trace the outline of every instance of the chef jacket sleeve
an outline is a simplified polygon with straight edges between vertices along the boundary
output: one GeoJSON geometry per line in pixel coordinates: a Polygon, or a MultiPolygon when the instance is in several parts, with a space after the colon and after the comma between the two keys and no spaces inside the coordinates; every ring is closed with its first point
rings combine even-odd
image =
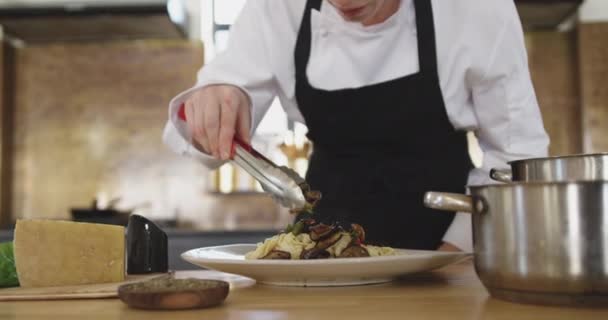
{"type": "MultiPolygon", "coordinates": [[[[529,72],[527,57],[522,27],[514,5],[511,1],[508,7],[509,11],[502,28],[490,52],[487,68],[478,70],[472,69],[467,75],[467,83],[470,89],[478,126],[474,130],[484,157],[482,168],[473,169],[469,176],[468,185],[476,185],[494,183],[489,177],[490,168],[508,168],[507,162],[517,159],[546,156],[549,143],[549,139],[545,130],[529,72]]],[[[472,251],[472,231],[470,214],[458,213],[442,240],[453,244],[466,251],[472,251]]]]}
{"type": "Polygon", "coordinates": [[[213,61],[205,66],[199,71],[197,83],[191,88],[181,93],[170,102],[169,109],[169,118],[162,137],[166,145],[176,153],[197,159],[209,168],[214,168],[219,166],[223,163],[199,151],[192,146],[190,133],[186,124],[178,118],[177,113],[180,105],[186,101],[195,91],[213,84],[230,84],[238,87],[246,93],[251,103],[251,135],[255,130],[276,96],[277,86],[276,81],[271,68],[267,42],[272,36],[270,28],[264,21],[268,21],[265,12],[261,10],[262,1],[247,1],[238,18],[231,28],[229,41],[226,49],[215,57],[213,61]]]}

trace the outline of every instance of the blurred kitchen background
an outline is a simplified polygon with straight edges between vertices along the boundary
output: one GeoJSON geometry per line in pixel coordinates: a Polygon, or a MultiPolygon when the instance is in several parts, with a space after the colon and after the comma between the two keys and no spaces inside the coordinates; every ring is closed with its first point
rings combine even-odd
{"type": "MultiPolygon", "coordinates": [[[[168,231],[175,252],[204,245],[257,241],[286,225],[292,218],[263,193],[247,174],[230,165],[211,172],[194,161],[174,155],[161,142],[161,132],[167,117],[167,105],[171,98],[194,83],[197,70],[224,48],[233,22],[246,0],[0,0],[0,227],[9,230],[18,218],[43,218],[124,223],[129,214],[136,213],[151,218],[168,231]]],[[[550,152],[554,155],[608,151],[608,0],[515,0],[525,28],[530,68],[547,129],[552,141],[550,152]]],[[[290,165],[304,175],[310,146],[306,140],[304,126],[288,122],[277,101],[260,127],[253,145],[278,163],[290,165]]],[[[478,165],[482,160],[471,134],[471,156],[478,165]]],[[[9,232],[0,233],[0,241],[11,237],[9,232]]]]}

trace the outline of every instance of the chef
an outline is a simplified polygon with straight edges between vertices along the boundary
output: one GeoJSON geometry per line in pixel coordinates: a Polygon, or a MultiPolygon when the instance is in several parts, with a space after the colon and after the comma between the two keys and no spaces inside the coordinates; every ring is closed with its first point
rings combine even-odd
{"type": "Polygon", "coordinates": [[[314,147],[306,178],[313,188],[324,193],[316,212],[328,220],[340,219],[359,223],[366,229],[368,242],[402,248],[434,250],[471,250],[471,217],[463,213],[448,214],[424,208],[422,202],[424,192],[433,190],[464,193],[466,185],[489,183],[488,172],[491,167],[504,167],[509,160],[547,155],[548,141],[529,74],[522,28],[513,0],[249,0],[232,28],[227,49],[200,70],[197,85],[172,99],[163,140],[176,152],[192,157],[212,168],[227,160],[234,134],[248,141],[277,95],[289,119],[306,124],[314,147]],[[473,168],[468,153],[466,131],[475,131],[483,154],[483,168],[473,168]],[[187,122],[180,121],[177,114],[182,102],[186,105],[187,122]]]}

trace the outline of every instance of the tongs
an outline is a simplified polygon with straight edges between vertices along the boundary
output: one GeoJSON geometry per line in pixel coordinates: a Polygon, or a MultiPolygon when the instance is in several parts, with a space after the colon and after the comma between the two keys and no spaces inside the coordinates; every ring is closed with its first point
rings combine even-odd
{"type": "MultiPolygon", "coordinates": [[[[298,211],[303,210],[308,207],[307,194],[309,187],[305,180],[297,173],[293,170],[285,166],[279,166],[259,153],[250,145],[241,140],[235,136],[231,152],[231,160],[250,174],[259,182],[263,190],[269,193],[273,199],[285,207],[293,211],[298,211]]],[[[178,116],[182,121],[186,121],[185,108],[183,104],[178,111],[178,116]]]]}

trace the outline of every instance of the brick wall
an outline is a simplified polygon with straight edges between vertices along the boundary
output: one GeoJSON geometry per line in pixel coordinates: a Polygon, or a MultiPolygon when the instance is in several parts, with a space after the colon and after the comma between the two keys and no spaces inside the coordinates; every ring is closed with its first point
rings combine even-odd
{"type": "Polygon", "coordinates": [[[578,31],[579,62],[581,70],[580,82],[582,97],[582,107],[584,139],[584,148],[585,152],[608,152],[608,22],[601,23],[589,23],[580,25],[578,31]]]}
{"type": "Polygon", "coordinates": [[[202,44],[185,41],[148,41],[35,45],[18,49],[16,55],[15,124],[13,156],[14,160],[13,181],[13,217],[70,218],[69,211],[71,207],[89,207],[93,198],[101,194],[107,198],[123,197],[119,205],[124,209],[148,202],[146,212],[152,216],[166,217],[174,215],[176,209],[170,205],[189,195],[195,205],[201,207],[196,194],[204,194],[204,181],[207,171],[199,165],[173,154],[162,144],[161,133],[167,114],[166,108],[170,98],[194,82],[196,72],[202,64],[202,44]]]}
{"type": "Polygon", "coordinates": [[[582,152],[581,109],[579,86],[578,63],[575,32],[529,32],[526,36],[530,70],[540,108],[543,116],[545,127],[551,139],[550,155],[560,155],[578,153],[582,152]]]}

